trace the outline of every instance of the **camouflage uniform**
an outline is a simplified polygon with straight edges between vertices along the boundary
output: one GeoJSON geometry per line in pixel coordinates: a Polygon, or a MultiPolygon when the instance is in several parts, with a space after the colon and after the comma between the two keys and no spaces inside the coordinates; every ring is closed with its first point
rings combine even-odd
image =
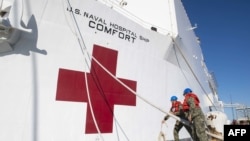
{"type": "Polygon", "coordinates": [[[183,104],[184,104],[186,100],[186,102],[188,105],[189,106],[188,115],[189,116],[191,117],[191,122],[192,120],[195,135],[193,135],[197,137],[196,141],[208,141],[208,137],[206,133],[205,117],[201,109],[197,104],[198,103],[194,101],[197,101],[197,99],[199,104],[199,100],[198,98],[195,94],[191,93],[196,96],[196,98],[188,96],[188,95],[189,94],[185,95],[185,99],[183,104]]]}
{"type": "MultiPolygon", "coordinates": [[[[184,126],[192,138],[193,139],[194,139],[192,129],[191,127],[184,124],[179,121],[176,121],[174,129],[174,137],[175,141],[179,141],[179,134],[178,134],[182,127],[184,126]]],[[[183,118],[182,116],[181,118],[183,118]]]]}
{"type": "MultiPolygon", "coordinates": [[[[189,126],[184,124],[181,122],[177,120],[176,121],[173,131],[174,139],[175,141],[179,141],[179,134],[178,134],[181,129],[182,129],[183,125],[189,133],[193,140],[195,139],[193,138],[194,136],[192,127],[189,126]]],[[[179,117],[182,119],[188,120],[186,119],[188,118],[184,115],[187,115],[183,112],[181,102],[180,103],[178,110],[179,111],[175,111],[172,106],[170,112],[179,117]]],[[[166,115],[164,119],[165,120],[166,120],[171,116],[167,115],[166,115]]]]}

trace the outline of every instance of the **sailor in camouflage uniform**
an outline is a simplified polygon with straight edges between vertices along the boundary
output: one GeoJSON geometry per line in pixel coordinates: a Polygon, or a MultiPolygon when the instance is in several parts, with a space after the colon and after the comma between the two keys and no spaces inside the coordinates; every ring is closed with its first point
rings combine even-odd
{"type": "MultiPolygon", "coordinates": [[[[187,121],[187,118],[185,118],[185,115],[182,109],[182,103],[179,101],[177,101],[177,97],[176,96],[172,96],[170,100],[171,100],[172,104],[171,109],[170,107],[170,112],[175,115],[183,119],[184,117],[187,121]]],[[[175,141],[179,141],[179,132],[182,128],[184,126],[189,133],[192,138],[193,136],[192,128],[189,126],[184,124],[177,120],[176,121],[173,132],[174,137],[175,141]]],[[[171,116],[167,115],[163,118],[165,119],[161,122],[163,123],[171,116]]]]}
{"type": "Polygon", "coordinates": [[[198,98],[196,94],[192,93],[192,90],[190,88],[186,88],[183,94],[185,97],[183,104],[183,110],[187,112],[188,112],[188,119],[193,125],[195,136],[197,137],[197,141],[208,141],[208,137],[206,133],[205,119],[204,112],[203,114],[201,107],[200,109],[199,103],[200,103],[198,98]]]}

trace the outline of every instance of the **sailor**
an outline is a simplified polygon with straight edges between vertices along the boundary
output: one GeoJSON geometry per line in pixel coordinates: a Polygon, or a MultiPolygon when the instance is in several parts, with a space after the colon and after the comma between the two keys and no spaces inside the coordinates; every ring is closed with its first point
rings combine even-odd
{"type": "MultiPolygon", "coordinates": [[[[183,119],[183,118],[187,120],[187,118],[186,118],[184,113],[182,109],[182,103],[179,101],[176,100],[179,99],[175,96],[172,96],[170,100],[172,104],[171,109],[170,107],[170,112],[175,115],[183,119]]],[[[192,138],[193,133],[192,135],[192,129],[191,127],[184,124],[177,120],[176,119],[175,127],[174,125],[173,133],[175,141],[179,141],[179,133],[178,135],[179,131],[182,129],[183,125],[189,133],[192,138]]],[[[163,123],[167,120],[168,120],[170,116],[168,115],[166,115],[163,120],[162,123],[163,123]]]]}
{"type": "Polygon", "coordinates": [[[198,138],[196,139],[199,141],[208,141],[208,137],[206,133],[205,117],[204,114],[201,109],[199,105],[200,102],[199,99],[196,94],[194,94],[190,88],[185,88],[183,94],[185,96],[183,104],[183,110],[184,112],[188,112],[188,120],[193,124],[194,132],[194,136],[198,138]]]}

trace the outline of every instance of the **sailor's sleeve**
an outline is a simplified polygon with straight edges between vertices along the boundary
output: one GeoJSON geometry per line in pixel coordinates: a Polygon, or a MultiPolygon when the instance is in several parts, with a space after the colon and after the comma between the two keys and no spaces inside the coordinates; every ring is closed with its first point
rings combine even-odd
{"type": "Polygon", "coordinates": [[[191,96],[188,100],[189,108],[189,115],[193,116],[192,115],[194,114],[196,105],[195,104],[194,100],[191,96]]]}

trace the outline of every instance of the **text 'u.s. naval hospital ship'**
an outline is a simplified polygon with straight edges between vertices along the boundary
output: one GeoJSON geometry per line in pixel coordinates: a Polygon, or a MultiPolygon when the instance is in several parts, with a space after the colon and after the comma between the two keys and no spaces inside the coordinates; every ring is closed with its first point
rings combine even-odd
{"type": "MultiPolygon", "coordinates": [[[[0,77],[0,109],[1,113],[0,120],[0,141],[138,141],[173,140],[173,129],[175,120],[180,120],[168,112],[171,106],[170,97],[175,94],[181,102],[185,97],[181,94],[186,87],[191,88],[199,96],[201,108],[206,115],[208,133],[210,137],[219,140],[223,140],[223,126],[227,119],[223,111],[223,103],[219,101],[214,79],[207,69],[199,42],[193,30],[181,0],[80,0],[0,0],[0,77]],[[164,124],[160,123],[167,113],[172,117],[164,124]]],[[[190,136],[184,127],[179,134],[181,140],[191,140],[190,136]]]]}

